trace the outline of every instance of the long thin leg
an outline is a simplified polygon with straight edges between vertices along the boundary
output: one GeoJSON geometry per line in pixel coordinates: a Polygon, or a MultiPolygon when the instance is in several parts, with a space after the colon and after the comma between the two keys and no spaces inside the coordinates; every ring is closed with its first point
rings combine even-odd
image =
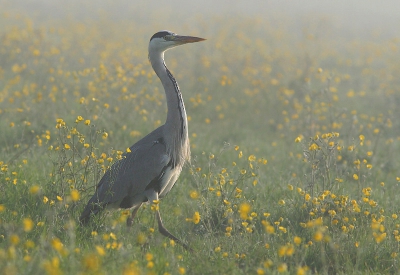
{"type": "Polygon", "coordinates": [[[130,227],[132,226],[133,222],[133,220],[142,204],[141,202],[140,204],[133,209],[132,213],[127,219],[127,226],[130,227]]]}
{"type": "Polygon", "coordinates": [[[173,235],[164,227],[159,210],[156,211],[156,216],[158,223],[159,232],[163,235],[175,241],[184,247],[186,250],[193,251],[191,248],[176,237],[173,235]]]}
{"type": "MultiPolygon", "coordinates": [[[[193,251],[191,248],[176,237],[173,235],[164,227],[159,210],[156,210],[156,216],[158,223],[159,232],[163,235],[175,241],[184,247],[186,250],[193,251]]],[[[158,194],[155,190],[151,189],[147,189],[149,190],[146,190],[146,196],[151,204],[154,201],[158,201],[158,194]]]]}

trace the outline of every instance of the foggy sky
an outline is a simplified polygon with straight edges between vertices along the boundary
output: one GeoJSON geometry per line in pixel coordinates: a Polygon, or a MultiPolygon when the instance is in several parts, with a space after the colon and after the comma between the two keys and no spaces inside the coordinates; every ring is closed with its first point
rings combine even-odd
{"type": "Polygon", "coordinates": [[[400,37],[400,1],[394,0],[377,1],[373,0],[283,0],[276,1],[258,0],[239,1],[235,0],[204,0],[198,1],[172,0],[88,0],[84,1],[78,0],[0,0],[0,11],[19,12],[31,15],[39,20],[60,19],[64,17],[73,18],[78,21],[88,19],[101,20],[105,13],[112,20],[129,19],[155,25],[159,24],[161,29],[172,21],[185,23],[186,25],[195,24],[202,20],[215,16],[222,17],[250,17],[256,17],[273,20],[278,15],[285,15],[286,19],[295,24],[305,19],[310,20],[327,16],[339,24],[342,29],[348,28],[360,33],[375,29],[383,31],[386,36],[395,37],[400,37]]]}

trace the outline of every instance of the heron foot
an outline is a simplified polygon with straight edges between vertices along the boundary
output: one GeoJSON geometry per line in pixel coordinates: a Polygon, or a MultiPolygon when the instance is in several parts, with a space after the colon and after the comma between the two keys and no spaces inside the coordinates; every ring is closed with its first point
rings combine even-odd
{"type": "Polygon", "coordinates": [[[166,237],[167,237],[175,241],[181,245],[187,250],[191,252],[193,252],[193,249],[191,248],[179,239],[172,234],[164,227],[159,211],[156,212],[156,213],[158,224],[159,232],[166,237]]]}

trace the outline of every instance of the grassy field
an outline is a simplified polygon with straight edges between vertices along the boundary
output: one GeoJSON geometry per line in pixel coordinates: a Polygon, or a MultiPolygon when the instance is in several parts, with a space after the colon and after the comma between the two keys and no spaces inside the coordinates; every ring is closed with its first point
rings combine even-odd
{"type": "Polygon", "coordinates": [[[0,268],[4,274],[336,274],[398,274],[400,254],[400,201],[398,195],[400,176],[400,119],[400,39],[391,39],[377,29],[360,36],[353,33],[338,35],[339,27],[325,17],[316,24],[306,23],[300,31],[282,16],[278,21],[249,17],[200,19],[193,26],[176,24],[175,31],[181,34],[205,37],[207,41],[174,49],[166,53],[166,63],[180,84],[189,119],[192,159],[185,167],[174,188],[159,204],[166,228],[193,247],[193,254],[159,234],[151,205],[142,206],[131,230],[126,227],[127,210],[101,214],[93,227],[81,228],[77,220],[102,174],[132,144],[164,122],[166,115],[164,92],[147,59],[147,42],[156,29],[142,18],[120,19],[104,16],[103,20],[45,19],[22,13],[1,11],[0,54],[0,268]]]}

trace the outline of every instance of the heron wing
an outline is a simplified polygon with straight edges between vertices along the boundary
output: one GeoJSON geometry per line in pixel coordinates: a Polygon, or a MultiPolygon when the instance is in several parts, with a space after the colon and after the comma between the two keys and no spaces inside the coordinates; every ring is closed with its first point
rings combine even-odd
{"type": "Polygon", "coordinates": [[[134,197],[135,195],[143,193],[146,188],[154,179],[159,177],[164,168],[168,164],[170,159],[166,153],[165,144],[153,142],[152,143],[144,144],[134,152],[128,153],[120,162],[115,164],[113,168],[109,169],[107,177],[102,179],[99,184],[97,189],[99,194],[100,201],[106,204],[118,202],[127,196],[134,197]]]}
{"type": "Polygon", "coordinates": [[[89,201],[82,214],[80,219],[84,221],[89,218],[91,213],[95,214],[108,205],[115,205],[119,208],[123,203],[125,208],[129,208],[134,199],[143,194],[147,186],[156,179],[161,177],[163,172],[170,161],[170,157],[166,154],[166,148],[162,140],[158,139],[150,135],[141,140],[130,148],[131,152],[123,154],[122,159],[113,164],[112,166],[104,175],[97,186],[96,192],[89,201]]]}

